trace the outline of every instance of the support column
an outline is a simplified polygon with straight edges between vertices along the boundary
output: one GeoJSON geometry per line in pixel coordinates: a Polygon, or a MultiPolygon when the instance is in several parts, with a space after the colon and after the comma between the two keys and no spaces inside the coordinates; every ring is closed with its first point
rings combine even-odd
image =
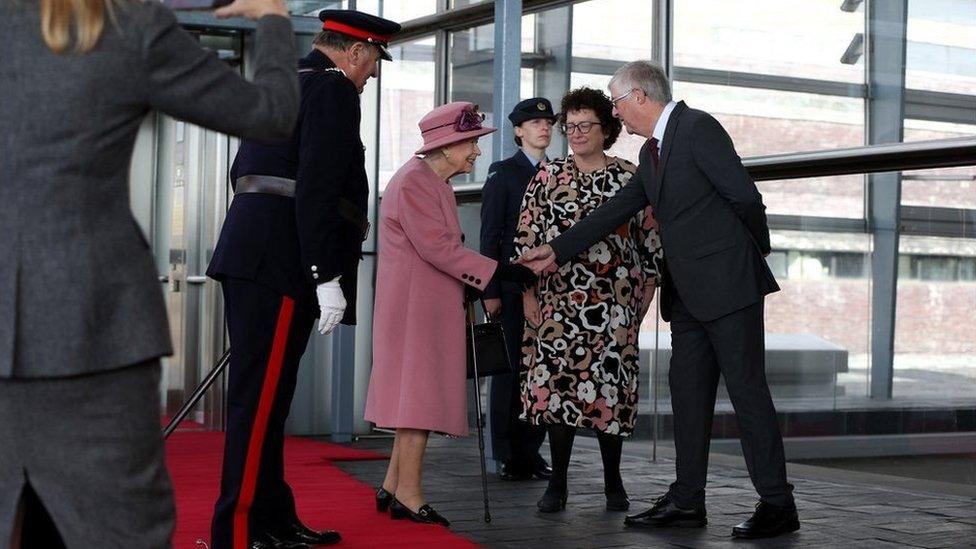
{"type": "MultiPolygon", "coordinates": [[[[495,161],[512,156],[516,150],[513,129],[507,118],[507,114],[520,99],[521,37],[522,0],[495,0],[492,112],[494,113],[494,125],[500,129],[492,135],[493,154],[491,160],[495,161]]],[[[496,473],[500,468],[500,464],[495,458],[496,452],[492,445],[491,402],[491,391],[487,391],[488,398],[483,399],[486,443],[486,458],[488,470],[496,473]]]]}
{"type": "MultiPolygon", "coordinates": [[[[899,211],[901,191],[901,172],[869,174],[866,197],[867,223],[873,237],[871,315],[871,370],[870,397],[877,399],[892,399],[899,235],[899,211]]],[[[868,144],[895,143],[903,140],[904,93],[906,48],[907,0],[869,0],[866,5],[867,39],[866,57],[868,92],[865,126],[868,144]]]]}
{"type": "Polygon", "coordinates": [[[654,24],[655,34],[652,45],[652,56],[654,61],[661,65],[667,75],[673,82],[673,0],[654,0],[654,24]]]}
{"type": "Polygon", "coordinates": [[[495,0],[494,38],[493,79],[492,111],[495,115],[495,125],[500,129],[493,134],[493,149],[492,162],[514,155],[516,148],[513,131],[505,116],[520,99],[521,35],[522,0],[495,0]]]}

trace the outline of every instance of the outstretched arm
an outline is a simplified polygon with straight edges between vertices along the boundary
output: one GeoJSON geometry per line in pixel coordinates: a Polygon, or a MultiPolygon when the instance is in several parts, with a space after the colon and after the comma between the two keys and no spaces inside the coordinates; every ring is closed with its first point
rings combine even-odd
{"type": "Polygon", "coordinates": [[[638,172],[617,194],[567,231],[548,243],[555,255],[555,262],[560,265],[584,251],[623,224],[648,205],[647,197],[638,172]]]}

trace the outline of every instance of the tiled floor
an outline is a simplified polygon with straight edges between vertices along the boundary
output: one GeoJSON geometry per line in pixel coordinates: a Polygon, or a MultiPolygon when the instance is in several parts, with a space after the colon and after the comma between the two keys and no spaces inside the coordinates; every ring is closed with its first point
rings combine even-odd
{"type": "MultiPolygon", "coordinates": [[[[708,527],[697,529],[632,530],[621,525],[625,513],[605,512],[599,451],[593,439],[578,436],[570,473],[570,495],[566,511],[552,515],[537,514],[535,503],[546,487],[544,481],[502,482],[493,475],[489,477],[492,523],[484,523],[476,437],[459,440],[432,438],[426,460],[424,484],[429,503],[452,521],[452,529],[487,547],[548,549],[622,547],[676,547],[699,548],[740,547],[835,547],[850,549],[899,547],[946,548],[976,547],[976,488],[790,464],[790,472],[801,520],[801,531],[770,540],[746,541],[730,538],[731,527],[751,515],[756,499],[740,457],[713,455],[707,494],[708,527]]],[[[622,469],[633,512],[645,510],[673,479],[674,464],[667,449],[661,449],[658,462],[651,462],[648,444],[627,441],[622,469]]],[[[384,476],[386,461],[346,462],[340,467],[366,482],[377,485],[384,476]]],[[[391,439],[368,439],[354,445],[388,451],[391,439]]]]}

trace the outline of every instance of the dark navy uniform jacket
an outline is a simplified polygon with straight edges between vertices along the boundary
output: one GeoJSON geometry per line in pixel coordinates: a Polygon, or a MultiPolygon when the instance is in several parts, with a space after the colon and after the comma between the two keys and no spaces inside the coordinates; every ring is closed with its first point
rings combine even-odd
{"type": "Polygon", "coordinates": [[[263,193],[244,193],[234,196],[206,275],[218,280],[231,277],[256,281],[317,310],[315,286],[341,276],[340,284],[348,305],[342,323],[355,324],[356,274],[366,227],[369,188],[364,165],[364,148],[360,138],[360,103],[357,88],[322,52],[314,50],[300,61],[301,108],[298,122],[289,141],[274,145],[248,140],[242,142],[230,172],[231,186],[240,177],[247,175],[275,176],[297,180],[295,198],[263,193]]]}
{"type": "MultiPolygon", "coordinates": [[[[523,198],[528,184],[538,171],[536,166],[523,151],[519,150],[510,158],[495,162],[489,168],[489,174],[482,192],[480,251],[483,255],[504,262],[509,262],[514,249],[514,240],[523,198]]],[[[484,298],[500,298],[502,289],[498,281],[494,280],[485,288],[484,298]]],[[[510,287],[517,293],[521,293],[513,283],[510,287]]],[[[500,283],[506,285],[510,283],[500,283]]]]}

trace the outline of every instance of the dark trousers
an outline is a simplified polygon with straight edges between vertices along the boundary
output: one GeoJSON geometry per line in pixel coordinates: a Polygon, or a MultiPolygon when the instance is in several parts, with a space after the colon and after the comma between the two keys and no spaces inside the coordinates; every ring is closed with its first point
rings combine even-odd
{"type": "Polygon", "coordinates": [[[677,480],[671,485],[670,493],[679,507],[690,508],[704,503],[710,439],[719,374],[723,376],[739,425],[742,449],[751,480],[762,501],[780,506],[792,503],[792,487],[787,481],[782,437],[765,375],[764,306],[762,301],[712,321],[702,322],[692,317],[671,285],[672,313],[672,355],[669,376],[674,422],[677,480]]]}
{"type": "Polygon", "coordinates": [[[274,529],[297,518],[293,494],[284,479],[283,452],[284,426],[295,390],[299,362],[305,350],[317,312],[263,285],[244,280],[229,278],[222,282],[231,349],[227,398],[227,425],[219,499],[216,503],[212,525],[212,549],[242,549],[257,532],[274,529]]]}
{"type": "MultiPolygon", "coordinates": [[[[491,378],[491,432],[493,453],[496,459],[509,462],[516,467],[534,468],[539,457],[539,450],[545,438],[545,429],[518,419],[522,411],[520,377],[518,373],[509,375],[499,375],[491,378]]],[[[521,345],[525,319],[523,311],[521,294],[503,289],[501,319],[511,362],[518,372],[521,368],[521,345]]]]}

